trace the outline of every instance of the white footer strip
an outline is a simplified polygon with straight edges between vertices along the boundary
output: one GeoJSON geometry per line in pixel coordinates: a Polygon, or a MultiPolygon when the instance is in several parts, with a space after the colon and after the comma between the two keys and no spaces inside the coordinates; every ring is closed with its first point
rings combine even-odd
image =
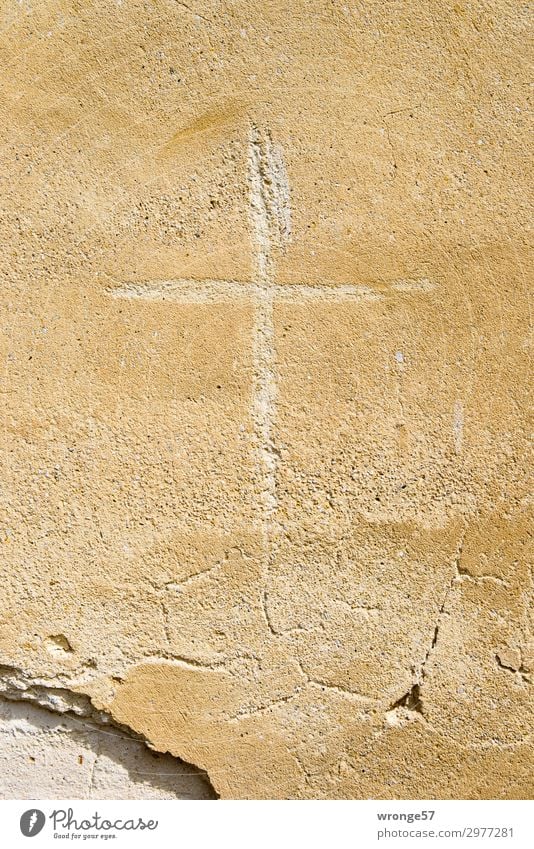
{"type": "Polygon", "coordinates": [[[322,849],[383,847],[449,847],[495,847],[525,849],[534,847],[533,801],[203,801],[20,801],[0,801],[0,845],[7,847],[56,847],[68,844],[127,847],[183,847],[187,849],[287,849],[322,849]]]}

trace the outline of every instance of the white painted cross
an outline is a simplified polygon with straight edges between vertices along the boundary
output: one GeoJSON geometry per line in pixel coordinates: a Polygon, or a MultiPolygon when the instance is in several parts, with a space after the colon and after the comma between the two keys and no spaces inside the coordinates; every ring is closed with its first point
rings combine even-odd
{"type": "MultiPolygon", "coordinates": [[[[252,409],[259,463],[263,481],[262,502],[264,535],[268,536],[276,501],[276,479],[277,457],[273,441],[276,395],[276,363],[273,315],[273,301],[300,303],[308,301],[337,302],[348,301],[377,300],[385,294],[363,285],[329,285],[279,284],[274,281],[272,246],[282,247],[291,240],[291,221],[289,187],[281,151],[273,142],[268,131],[262,133],[252,125],[249,137],[249,165],[250,217],[254,235],[253,250],[256,256],[255,280],[249,281],[179,279],[127,284],[109,291],[113,298],[164,300],[185,303],[240,302],[251,301],[256,307],[253,341],[254,386],[252,409]]],[[[390,288],[400,291],[428,291],[432,286],[428,280],[410,281],[395,282],[390,288]]]]}

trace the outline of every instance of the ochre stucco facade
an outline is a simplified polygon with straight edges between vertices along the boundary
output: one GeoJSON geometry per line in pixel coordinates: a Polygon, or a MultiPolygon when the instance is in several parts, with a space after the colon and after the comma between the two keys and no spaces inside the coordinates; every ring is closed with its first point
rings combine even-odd
{"type": "MultiPolygon", "coordinates": [[[[444,3],[440,0],[237,2],[3,0],[0,5],[2,212],[0,219],[2,450],[0,502],[0,691],[9,700],[29,700],[95,727],[106,722],[189,764],[224,798],[527,798],[532,796],[533,667],[531,509],[529,482],[529,257],[527,6],[509,1],[444,3]]],[[[36,791],[52,792],[22,745],[10,755],[36,791]]]]}

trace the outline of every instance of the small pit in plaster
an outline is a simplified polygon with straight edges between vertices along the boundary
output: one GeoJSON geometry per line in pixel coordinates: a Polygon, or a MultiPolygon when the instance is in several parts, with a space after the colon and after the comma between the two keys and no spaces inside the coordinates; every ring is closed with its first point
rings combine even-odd
{"type": "Polygon", "coordinates": [[[388,726],[397,727],[401,727],[423,716],[420,685],[416,683],[412,687],[408,692],[394,703],[389,711],[385,712],[385,721],[388,726]]]}
{"type": "Polygon", "coordinates": [[[61,657],[73,653],[74,649],[65,635],[61,634],[47,636],[44,641],[47,649],[51,654],[57,657],[61,657]]]}

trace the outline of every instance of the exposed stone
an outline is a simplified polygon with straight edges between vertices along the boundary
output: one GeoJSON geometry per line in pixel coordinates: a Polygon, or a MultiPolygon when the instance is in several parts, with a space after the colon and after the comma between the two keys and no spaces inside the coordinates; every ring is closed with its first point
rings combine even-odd
{"type": "Polygon", "coordinates": [[[37,796],[44,799],[64,798],[75,799],[214,799],[214,794],[205,778],[193,767],[169,756],[153,752],[141,741],[112,726],[103,727],[69,714],[58,715],[26,703],[0,700],[0,796],[4,799],[32,799],[37,796]]]}

